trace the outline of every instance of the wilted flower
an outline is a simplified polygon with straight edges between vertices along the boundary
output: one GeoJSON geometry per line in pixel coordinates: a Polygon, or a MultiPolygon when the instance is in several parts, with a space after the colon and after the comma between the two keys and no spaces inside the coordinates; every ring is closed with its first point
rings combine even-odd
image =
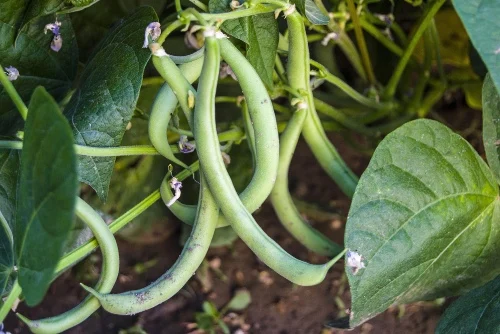
{"type": "Polygon", "coordinates": [[[235,80],[235,81],[239,81],[231,68],[228,64],[223,62],[220,67],[219,76],[220,79],[223,79],[229,76],[235,80]]]}
{"type": "Polygon", "coordinates": [[[146,27],[145,32],[143,48],[147,48],[149,44],[149,38],[147,37],[151,36],[152,41],[154,42],[158,39],[161,34],[161,26],[159,22],[152,22],[146,27]]]}
{"type": "Polygon", "coordinates": [[[11,66],[10,66],[5,68],[6,74],[8,77],[9,81],[13,81],[17,79],[18,78],[20,74],[18,70],[15,67],[11,66]]]}
{"type": "Polygon", "coordinates": [[[330,40],[338,40],[339,36],[339,34],[335,32],[330,32],[332,33],[327,34],[323,39],[321,43],[324,47],[325,46],[329,43],[330,40]]]}
{"type": "Polygon", "coordinates": [[[352,251],[348,250],[346,256],[346,266],[353,268],[353,274],[356,275],[359,270],[360,269],[365,268],[365,264],[362,262],[363,258],[360,254],[355,251],[352,251]]]}
{"type": "Polygon", "coordinates": [[[170,186],[175,192],[175,196],[167,203],[167,207],[169,207],[177,201],[181,194],[182,182],[180,181],[178,181],[178,179],[174,177],[173,176],[170,182],[170,186]]]}
{"type": "Polygon", "coordinates": [[[189,142],[186,135],[181,135],[178,144],[179,148],[181,153],[192,153],[195,149],[195,144],[189,142]]]}

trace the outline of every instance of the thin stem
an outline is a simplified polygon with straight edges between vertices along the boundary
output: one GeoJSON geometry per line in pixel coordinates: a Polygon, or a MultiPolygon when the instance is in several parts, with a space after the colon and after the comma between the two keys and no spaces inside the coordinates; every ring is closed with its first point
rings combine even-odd
{"type": "Polygon", "coordinates": [[[144,78],[142,84],[143,88],[145,86],[160,85],[164,83],[165,81],[162,77],[159,76],[155,77],[144,78]]]}
{"type": "Polygon", "coordinates": [[[182,11],[181,1],[179,0],[175,0],[175,6],[176,10],[178,13],[182,11]]]}
{"type": "Polygon", "coordinates": [[[190,0],[191,4],[192,3],[203,11],[206,12],[208,12],[208,6],[206,5],[202,2],[198,0],[190,0]]]}
{"type": "MultiPolygon", "coordinates": [[[[147,145],[128,146],[116,147],[92,147],[80,145],[74,145],[76,154],[84,156],[93,156],[100,157],[121,156],[144,155],[157,155],[159,154],[153,146],[147,145]]],[[[21,150],[23,147],[23,143],[20,141],[16,141],[0,140],[0,148],[21,150]]]]}
{"type": "Polygon", "coordinates": [[[2,305],[0,309],[0,325],[4,320],[7,315],[10,311],[12,307],[15,302],[19,297],[22,291],[22,290],[17,280],[16,280],[7,298],[2,305]]]}
{"type": "Polygon", "coordinates": [[[274,12],[277,7],[276,5],[263,5],[259,4],[249,8],[233,11],[231,12],[211,14],[205,13],[199,13],[199,17],[197,17],[193,14],[189,12],[184,11],[185,14],[182,16],[186,19],[194,21],[200,21],[200,18],[206,21],[222,21],[234,19],[262,14],[274,12]]]}
{"type": "Polygon", "coordinates": [[[443,64],[441,55],[440,42],[439,33],[436,26],[434,18],[429,27],[431,35],[432,41],[433,46],[431,47],[435,50],[435,54],[438,71],[440,78],[442,82],[446,83],[446,76],[445,76],[443,64]]]}
{"type": "Polygon", "coordinates": [[[373,70],[367,47],[366,43],[360,23],[359,17],[354,4],[354,0],[347,0],[348,7],[354,27],[357,43],[360,50],[361,55],[364,67],[369,81],[372,85],[376,85],[376,79],[373,70]]]}
{"type": "Polygon", "coordinates": [[[385,35],[376,27],[367,21],[361,18],[360,23],[362,28],[378,41],[383,45],[390,51],[395,54],[401,57],[404,53],[403,49],[391,40],[385,35]]]}
{"type": "Polygon", "coordinates": [[[424,32],[428,27],[437,12],[446,0],[436,0],[431,4],[429,5],[421,19],[417,29],[411,39],[393,73],[389,81],[383,94],[384,99],[391,99],[394,95],[396,91],[397,86],[406,67],[412,55],[414,50],[418,43],[424,32]]]}
{"type": "Polygon", "coordinates": [[[12,83],[7,76],[2,65],[0,63],[0,82],[3,86],[5,90],[15,105],[24,120],[26,120],[28,111],[28,109],[19,95],[12,83]]]}
{"type": "Polygon", "coordinates": [[[340,89],[349,96],[359,103],[371,108],[378,109],[390,109],[394,107],[391,103],[380,103],[361,94],[355,90],[342,80],[332,74],[321,64],[313,60],[309,63],[320,70],[319,77],[323,78],[327,81],[340,89]]]}
{"type": "Polygon", "coordinates": [[[185,25],[184,23],[179,20],[176,20],[169,24],[162,32],[160,36],[157,41],[158,44],[162,45],[165,41],[168,36],[174,31],[179,28],[185,25]]]}

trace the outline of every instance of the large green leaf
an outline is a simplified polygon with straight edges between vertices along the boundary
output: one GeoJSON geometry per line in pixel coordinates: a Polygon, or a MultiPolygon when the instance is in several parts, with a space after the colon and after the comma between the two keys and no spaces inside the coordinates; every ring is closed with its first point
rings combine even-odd
{"type": "Polygon", "coordinates": [[[499,274],[500,204],[497,185],[493,174],[469,143],[440,123],[429,120],[417,120],[406,124],[387,136],[378,146],[368,167],[359,181],[348,217],[345,235],[346,248],[361,254],[365,267],[357,271],[346,267],[352,295],[352,306],[349,326],[354,327],[383,311],[391,305],[460,294],[483,284],[499,274]]]}
{"type": "Polygon", "coordinates": [[[496,279],[481,287],[471,291],[454,302],[445,312],[440,321],[436,330],[436,334],[495,334],[500,333],[500,276],[496,279]]]}
{"type": "Polygon", "coordinates": [[[482,100],[483,110],[483,140],[487,159],[489,164],[497,179],[500,181],[500,103],[500,98],[498,91],[493,82],[489,73],[485,78],[483,88],[482,100]]]}
{"type": "Polygon", "coordinates": [[[29,107],[29,111],[25,127],[17,200],[16,221],[14,232],[14,241],[19,284],[22,288],[26,303],[31,306],[41,301],[52,279],[74,220],[74,208],[78,187],[73,137],[69,124],[60,111],[57,104],[43,87],[35,89],[29,107]]]}
{"type": "Polygon", "coordinates": [[[77,39],[80,52],[80,61],[86,62],[91,52],[106,34],[110,26],[118,20],[132,13],[137,7],[147,5],[153,7],[157,13],[162,13],[168,0],[106,0],[99,2],[87,9],[71,15],[72,21],[77,39]]]}
{"type": "Polygon", "coordinates": [[[500,89],[500,34],[491,32],[500,31],[500,22],[498,18],[500,15],[500,2],[496,0],[452,0],[453,4],[465,27],[472,42],[485,64],[491,74],[493,81],[498,89],[500,89]]]}
{"type": "MultiPolygon", "coordinates": [[[[16,41],[16,33],[23,19],[23,14],[28,2],[16,0],[0,0],[0,64],[5,67],[14,66],[19,70],[20,76],[13,84],[25,102],[29,101],[32,93],[37,86],[42,85],[57,99],[61,99],[71,87],[72,82],[75,76],[78,59],[78,52],[73,29],[68,16],[64,15],[57,16],[61,24],[61,34],[63,41],[62,49],[58,52],[51,51],[50,46],[52,38],[51,34],[44,34],[44,25],[55,20],[54,16],[47,16],[31,21],[19,35],[16,41]]],[[[12,102],[2,87],[0,85],[0,134],[4,135],[13,133],[22,126],[22,121],[12,102]]]]}
{"type": "MultiPolygon", "coordinates": [[[[151,55],[149,49],[142,49],[145,27],[151,22],[159,20],[152,7],[142,7],[117,24],[101,42],[95,53],[91,57],[82,75],[80,85],[65,110],[65,114],[72,124],[76,142],[81,145],[96,146],[119,146],[127,125],[131,118],[139,95],[144,69],[151,55]]],[[[79,178],[94,188],[101,199],[105,202],[115,158],[79,156],[78,162],[79,178]]]]}
{"type": "MultiPolygon", "coordinates": [[[[247,45],[247,52],[246,56],[249,61],[256,70],[263,82],[269,87],[273,87],[273,82],[272,78],[276,56],[279,37],[278,23],[273,13],[264,14],[241,18],[224,22],[222,28],[226,33],[246,43],[247,45]]],[[[211,13],[220,13],[227,12],[231,10],[229,6],[232,0],[209,0],[209,9],[211,13]]]]}
{"type": "Polygon", "coordinates": [[[16,197],[18,174],[20,161],[20,157],[18,151],[12,150],[0,150],[0,297],[1,297],[9,281],[9,277],[12,272],[14,264],[13,253],[13,238],[12,233],[15,217],[16,197]]]}

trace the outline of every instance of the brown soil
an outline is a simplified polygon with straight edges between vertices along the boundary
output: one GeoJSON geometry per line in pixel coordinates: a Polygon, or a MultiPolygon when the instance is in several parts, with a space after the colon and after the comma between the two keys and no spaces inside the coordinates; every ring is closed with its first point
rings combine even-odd
{"type": "MultiPolygon", "coordinates": [[[[138,324],[148,333],[188,333],[192,331],[189,324],[194,322],[194,312],[200,312],[203,300],[210,300],[220,307],[226,304],[237,289],[246,288],[251,292],[252,302],[247,309],[227,321],[233,334],[238,328],[249,329],[245,333],[280,334],[343,333],[339,330],[325,329],[324,324],[343,315],[350,302],[350,295],[343,276],[343,264],[337,264],[321,285],[310,287],[295,286],[279,276],[260,262],[244,243],[238,240],[231,248],[210,249],[208,260],[220,259],[220,273],[209,269],[203,284],[195,276],[184,289],[169,301],[146,312],[133,316],[114,316],[101,309],[81,325],[72,329],[68,333],[118,333],[120,329],[126,329],[138,324]]],[[[319,204],[339,214],[340,219],[314,225],[334,240],[341,242],[349,201],[323,172],[304,143],[300,142],[293,162],[290,181],[292,192],[301,199],[319,204]]],[[[120,292],[143,287],[158,277],[173,264],[180,252],[177,233],[164,242],[151,246],[134,245],[120,240],[121,264],[121,274],[113,292],[120,292]],[[153,266],[139,275],[134,269],[135,265],[152,259],[158,260],[153,266]]],[[[433,333],[444,307],[431,303],[418,303],[399,308],[392,308],[356,329],[351,333],[433,333]]],[[[19,313],[35,319],[58,314],[76,305],[87,294],[77,285],[81,281],[91,285],[93,281],[78,274],[87,271],[83,269],[85,262],[58,278],[52,286],[42,304],[32,309],[20,304],[19,313]]],[[[257,220],[268,234],[288,251],[299,258],[316,263],[322,263],[327,259],[308,252],[281,227],[270,206],[267,202],[256,215],[257,220]]],[[[359,175],[367,165],[368,158],[355,152],[352,148],[346,146],[340,136],[333,136],[332,141],[342,148],[340,152],[347,162],[359,175]]],[[[453,111],[448,114],[458,129],[468,128],[471,123],[471,111],[461,112],[453,111]],[[465,114],[465,118],[455,116],[465,114]]],[[[29,333],[28,329],[11,314],[6,321],[6,328],[13,333],[29,333]]],[[[91,267],[95,271],[100,267],[99,254],[95,254],[91,267]]]]}

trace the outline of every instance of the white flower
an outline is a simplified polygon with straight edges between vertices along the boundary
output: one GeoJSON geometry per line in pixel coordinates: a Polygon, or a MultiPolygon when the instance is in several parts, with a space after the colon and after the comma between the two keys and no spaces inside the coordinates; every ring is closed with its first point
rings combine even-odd
{"type": "Polygon", "coordinates": [[[143,48],[147,48],[149,44],[149,38],[147,37],[151,36],[152,41],[154,42],[158,39],[161,34],[161,26],[159,22],[152,22],[146,27],[145,32],[143,48]]]}
{"type": "Polygon", "coordinates": [[[360,254],[355,251],[353,251],[349,250],[346,254],[346,266],[353,268],[353,274],[356,275],[359,270],[363,268],[365,268],[365,264],[362,262],[363,258],[360,254]]]}
{"type": "Polygon", "coordinates": [[[332,33],[327,34],[323,39],[321,43],[324,47],[325,46],[329,43],[330,40],[338,40],[339,36],[339,34],[335,32],[330,32],[332,33]]]}
{"type": "Polygon", "coordinates": [[[13,81],[17,79],[18,78],[20,74],[18,70],[15,67],[11,66],[10,66],[5,68],[6,74],[8,77],[9,81],[13,81]]]}

